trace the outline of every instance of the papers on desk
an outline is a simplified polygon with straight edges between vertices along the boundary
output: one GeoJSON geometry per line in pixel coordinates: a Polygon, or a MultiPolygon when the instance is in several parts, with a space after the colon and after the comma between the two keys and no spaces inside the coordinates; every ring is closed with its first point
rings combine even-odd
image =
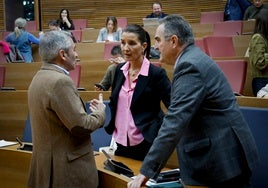
{"type": "Polygon", "coordinates": [[[151,179],[148,182],[147,180],[146,186],[149,188],[182,188],[186,187],[182,181],[180,175],[180,170],[178,167],[177,169],[173,169],[165,171],[162,171],[155,180],[151,179]]]}
{"type": "Polygon", "coordinates": [[[146,184],[146,187],[149,188],[184,188],[182,184],[181,185],[179,181],[166,182],[160,183],[153,183],[150,181],[149,180],[146,184]]]}
{"type": "Polygon", "coordinates": [[[11,141],[0,140],[0,147],[3,147],[17,144],[17,142],[9,142],[11,141]]]}

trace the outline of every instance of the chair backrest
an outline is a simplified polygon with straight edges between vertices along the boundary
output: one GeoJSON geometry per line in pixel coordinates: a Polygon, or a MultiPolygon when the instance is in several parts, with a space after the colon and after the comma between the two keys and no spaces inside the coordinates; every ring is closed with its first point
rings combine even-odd
{"type": "Polygon", "coordinates": [[[75,30],[82,30],[86,28],[87,28],[88,20],[86,19],[74,19],[72,20],[75,27],[75,30]]]}
{"type": "MultiPolygon", "coordinates": [[[[105,128],[99,128],[91,133],[91,138],[93,145],[94,152],[95,151],[99,151],[100,146],[101,147],[110,146],[111,141],[112,139],[112,135],[110,135],[103,129],[105,128]]],[[[103,101],[106,106],[105,112],[106,114],[106,118],[105,122],[104,127],[107,126],[111,118],[111,114],[110,109],[108,103],[109,105],[109,100],[105,100],[103,101]]],[[[85,105],[86,107],[87,113],[90,114],[91,112],[90,108],[89,110],[90,102],[89,100],[85,105]]]]}
{"type": "Polygon", "coordinates": [[[31,20],[33,21],[27,21],[26,28],[25,27],[26,31],[30,32],[33,31],[37,31],[37,24],[35,20],[31,20]]]}
{"type": "Polygon", "coordinates": [[[77,64],[74,70],[72,70],[69,72],[70,76],[73,80],[77,88],[80,86],[81,69],[81,65],[79,64],[77,64]]]}
{"type": "Polygon", "coordinates": [[[123,29],[128,25],[128,19],[125,17],[118,17],[117,20],[118,26],[123,29]]]}
{"type": "Polygon", "coordinates": [[[111,56],[111,51],[114,46],[119,45],[122,43],[120,42],[106,42],[104,46],[104,60],[108,60],[111,56]]]}
{"type": "Polygon", "coordinates": [[[5,41],[6,36],[7,36],[12,32],[10,31],[3,31],[2,34],[2,39],[1,40],[5,41]]]}
{"type": "Polygon", "coordinates": [[[81,42],[82,38],[82,30],[72,30],[71,32],[74,37],[75,38],[77,42],[81,42]]]}
{"type": "Polygon", "coordinates": [[[0,66],[0,88],[3,87],[4,87],[5,79],[5,75],[6,67],[4,66],[0,66]]]}
{"type": "Polygon", "coordinates": [[[237,54],[235,54],[235,49],[233,43],[232,37],[230,36],[207,36],[203,38],[205,50],[208,55],[212,57],[233,57],[237,54]]]}
{"type": "Polygon", "coordinates": [[[159,19],[157,18],[143,18],[142,22],[143,20],[143,25],[144,27],[151,26],[158,26],[159,24],[159,19]]]}
{"type": "Polygon", "coordinates": [[[252,35],[254,33],[255,23],[257,21],[253,20],[246,20],[248,21],[243,21],[242,30],[242,34],[248,34],[252,35]]]}
{"type": "Polygon", "coordinates": [[[7,61],[6,55],[4,54],[3,47],[4,46],[0,45],[0,63],[6,63],[7,61]]]}
{"type": "Polygon", "coordinates": [[[203,38],[195,38],[195,45],[200,48],[203,52],[206,52],[204,45],[204,43],[203,38]]]}
{"type": "Polygon", "coordinates": [[[90,28],[86,28],[88,29],[83,29],[82,32],[82,37],[81,42],[89,42],[93,43],[91,42],[96,42],[99,32],[100,29],[90,28]]]}
{"type": "Polygon", "coordinates": [[[224,21],[224,11],[210,11],[208,12],[201,12],[200,19],[200,23],[214,23],[224,21]]]}
{"type": "Polygon", "coordinates": [[[32,141],[32,137],[31,126],[30,119],[30,115],[28,114],[24,130],[23,135],[22,141],[24,142],[28,142],[31,143],[32,141]]]}
{"type": "Polygon", "coordinates": [[[227,21],[223,22],[218,22],[214,23],[213,35],[220,36],[225,36],[241,35],[242,31],[243,22],[241,21],[227,21]]]}
{"type": "Polygon", "coordinates": [[[268,144],[268,139],[267,135],[268,129],[267,122],[268,112],[268,108],[264,108],[250,107],[240,106],[240,108],[248,124],[255,139],[257,146],[259,154],[260,160],[260,165],[253,171],[252,178],[252,187],[257,188],[259,188],[268,187],[268,180],[267,176],[268,164],[268,152],[267,148],[268,144]]]}
{"type": "Polygon", "coordinates": [[[241,94],[243,93],[244,86],[246,78],[247,68],[247,62],[244,60],[215,60],[215,61],[219,66],[224,73],[228,80],[234,93],[241,94]]]}

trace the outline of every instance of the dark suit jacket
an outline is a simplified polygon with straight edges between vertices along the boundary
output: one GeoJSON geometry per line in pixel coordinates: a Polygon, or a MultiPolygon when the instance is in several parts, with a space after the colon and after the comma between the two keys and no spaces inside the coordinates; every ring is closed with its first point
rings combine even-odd
{"type": "Polygon", "coordinates": [[[167,16],[169,14],[166,14],[163,12],[158,16],[153,13],[150,14],[145,17],[147,18],[163,18],[167,16]]]}
{"type": "MultiPolygon", "coordinates": [[[[167,108],[170,104],[170,90],[171,86],[165,70],[164,69],[151,64],[150,64],[148,76],[139,75],[133,95],[131,105],[131,112],[136,126],[142,133],[146,141],[152,143],[157,134],[162,122],[164,114],[160,107],[161,99],[167,108]]],[[[112,134],[115,128],[115,117],[117,109],[117,105],[119,93],[123,84],[125,80],[125,77],[123,73],[120,69],[125,63],[118,65],[116,71],[112,88],[112,91],[109,104],[111,111],[111,120],[107,127],[105,127],[108,134],[112,134]]]]}
{"type": "Polygon", "coordinates": [[[177,149],[182,180],[189,185],[210,185],[227,180],[255,167],[258,162],[257,148],[251,132],[242,114],[239,109],[237,102],[230,86],[226,78],[223,73],[212,59],[205,54],[197,47],[190,45],[183,52],[175,67],[172,83],[171,98],[171,103],[158,135],[145,159],[141,169],[141,173],[149,177],[154,177],[164,165],[175,148],[177,149]]]}

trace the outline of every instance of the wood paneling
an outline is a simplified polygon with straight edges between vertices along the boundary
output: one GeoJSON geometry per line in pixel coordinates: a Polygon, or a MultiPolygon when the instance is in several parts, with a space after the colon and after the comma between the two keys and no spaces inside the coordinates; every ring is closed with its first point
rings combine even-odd
{"type": "MultiPolygon", "coordinates": [[[[56,1],[52,0],[35,0],[35,17],[39,24],[38,17],[39,19],[38,11],[38,5],[40,1],[40,14],[41,26],[43,30],[48,28],[47,24],[49,20],[53,19],[57,19],[59,16],[59,11],[63,8],[69,9],[71,18],[74,19],[88,19],[88,27],[96,28],[98,29],[104,26],[105,20],[107,16],[126,17],[128,18],[128,23],[133,23],[142,24],[142,18],[151,13],[151,9],[153,1],[145,0],[130,0],[126,1],[118,0],[101,0],[103,1],[95,0],[90,0],[92,1],[84,0],[75,1],[71,0],[60,0],[56,1]]],[[[207,1],[203,0],[189,1],[174,1],[162,0],[163,12],[170,14],[180,14],[184,16],[190,23],[199,23],[200,19],[201,12],[214,11],[223,11],[227,0],[213,0],[207,1]]],[[[4,10],[5,0],[0,0],[0,30],[5,30],[5,20],[4,22],[5,15],[4,10]]],[[[268,0],[264,0],[265,3],[268,3],[268,0]]]]}

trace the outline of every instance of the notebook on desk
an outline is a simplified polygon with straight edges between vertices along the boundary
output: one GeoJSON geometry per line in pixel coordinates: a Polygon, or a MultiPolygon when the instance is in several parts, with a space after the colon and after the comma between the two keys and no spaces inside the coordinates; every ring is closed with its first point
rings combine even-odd
{"type": "Polygon", "coordinates": [[[158,18],[143,18],[143,25],[144,27],[149,26],[155,26],[159,25],[159,21],[158,18]]]}

